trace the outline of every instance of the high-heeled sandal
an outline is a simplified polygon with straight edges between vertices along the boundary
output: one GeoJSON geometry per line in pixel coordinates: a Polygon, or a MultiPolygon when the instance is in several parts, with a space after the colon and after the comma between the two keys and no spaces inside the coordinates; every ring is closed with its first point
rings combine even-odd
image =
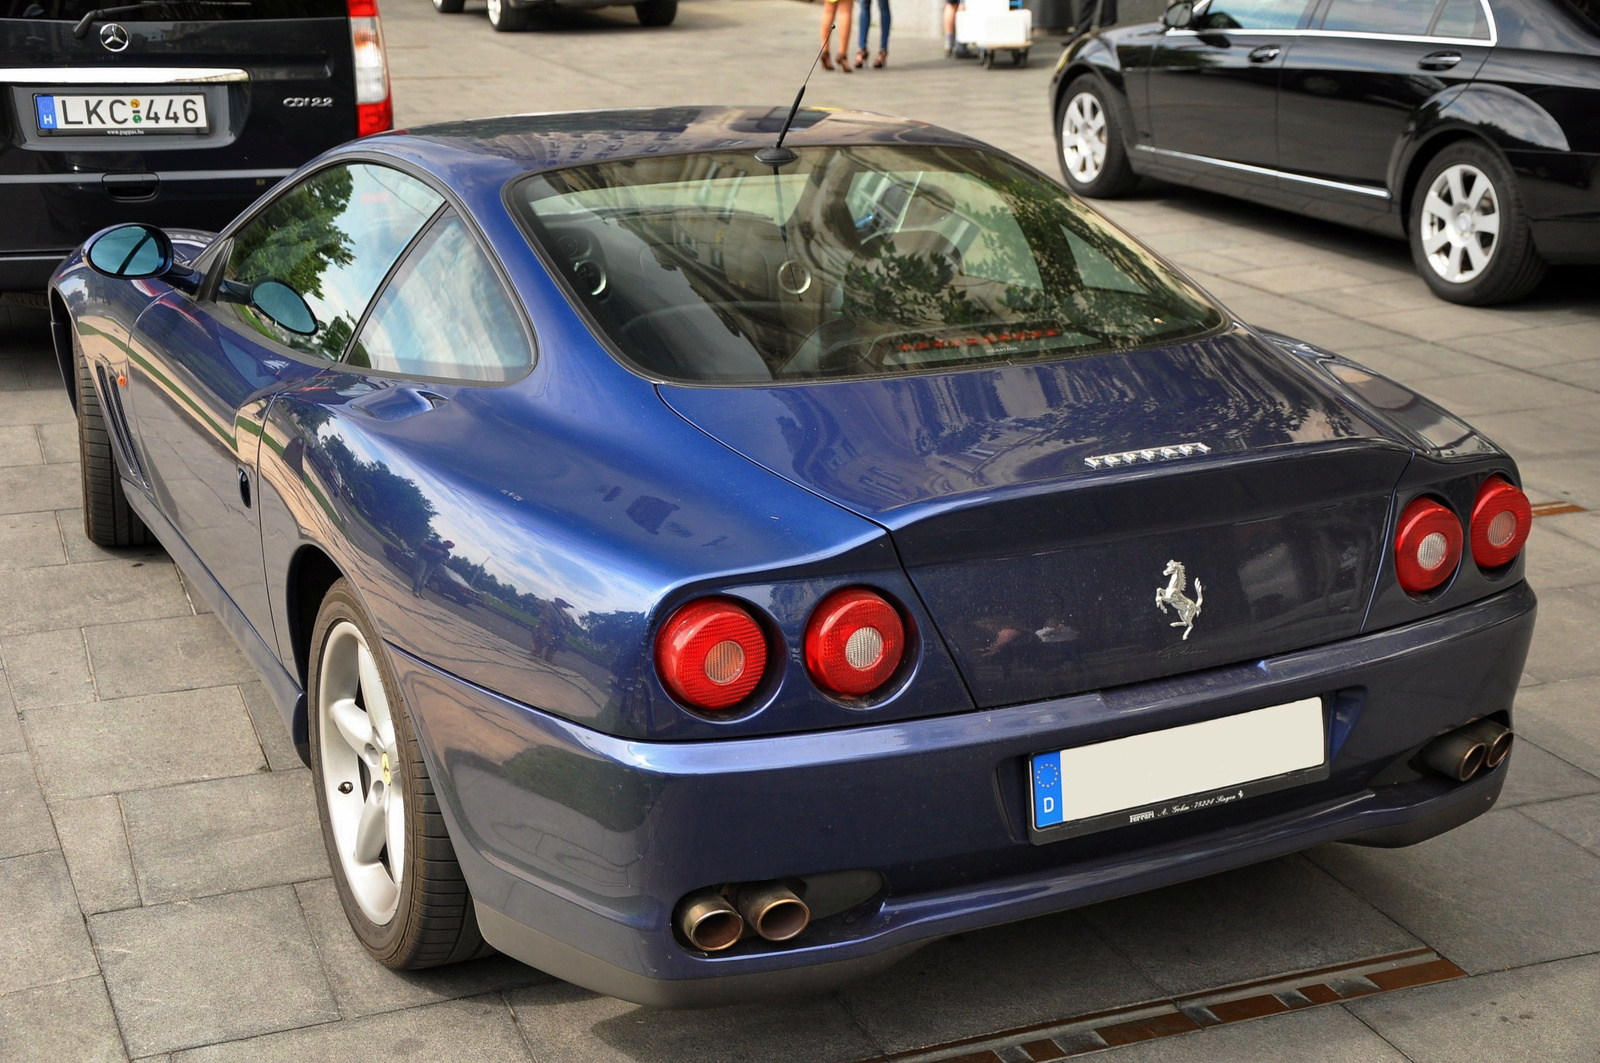
{"type": "Polygon", "coordinates": [[[820,58],[821,64],[825,70],[834,70],[833,60],[825,49],[821,54],[820,58]]]}
{"type": "Polygon", "coordinates": [[[859,67],[867,65],[868,55],[867,49],[862,48],[857,51],[855,59],[855,66],[859,67]]]}
{"type": "MultiPolygon", "coordinates": [[[[887,59],[887,53],[886,49],[880,49],[877,53],[872,62],[873,68],[882,68],[886,65],[887,59]]],[[[863,56],[866,54],[863,51],[863,56]]]]}
{"type": "Polygon", "coordinates": [[[852,73],[852,67],[849,60],[849,56],[847,51],[841,51],[836,57],[836,61],[841,72],[852,73]]]}

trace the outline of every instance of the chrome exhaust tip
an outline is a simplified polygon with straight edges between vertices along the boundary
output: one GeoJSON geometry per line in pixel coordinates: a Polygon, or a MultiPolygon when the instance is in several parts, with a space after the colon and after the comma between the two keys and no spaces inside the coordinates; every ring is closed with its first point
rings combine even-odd
{"type": "Polygon", "coordinates": [[[1489,719],[1482,719],[1462,730],[1484,743],[1486,750],[1484,769],[1495,769],[1509,754],[1514,741],[1514,733],[1509,729],[1489,719]]]}
{"type": "Polygon", "coordinates": [[[1422,748],[1420,758],[1425,765],[1440,774],[1459,782],[1469,781],[1484,765],[1489,750],[1486,744],[1472,733],[1470,728],[1463,728],[1438,737],[1422,748]]]}
{"type": "Polygon", "coordinates": [[[717,890],[708,888],[698,891],[686,897],[679,907],[678,926],[684,938],[697,948],[707,952],[721,951],[735,944],[743,934],[745,924],[739,913],[717,890]]]}
{"type": "Polygon", "coordinates": [[[791,889],[779,882],[766,882],[746,885],[739,888],[736,895],[738,911],[763,939],[775,942],[787,941],[801,933],[810,922],[810,909],[791,889]]]}

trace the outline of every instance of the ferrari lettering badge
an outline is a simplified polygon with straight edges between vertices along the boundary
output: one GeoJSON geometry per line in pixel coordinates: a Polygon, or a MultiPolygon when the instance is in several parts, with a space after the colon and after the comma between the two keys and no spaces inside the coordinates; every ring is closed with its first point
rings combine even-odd
{"type": "Polygon", "coordinates": [[[1162,574],[1169,578],[1167,585],[1156,592],[1156,604],[1163,614],[1167,613],[1169,605],[1179,618],[1169,626],[1184,628],[1182,639],[1186,641],[1192,631],[1194,622],[1201,612],[1203,601],[1203,586],[1198,577],[1194,582],[1196,594],[1192,601],[1185,593],[1187,582],[1185,567],[1180,561],[1169,560],[1162,574]]]}

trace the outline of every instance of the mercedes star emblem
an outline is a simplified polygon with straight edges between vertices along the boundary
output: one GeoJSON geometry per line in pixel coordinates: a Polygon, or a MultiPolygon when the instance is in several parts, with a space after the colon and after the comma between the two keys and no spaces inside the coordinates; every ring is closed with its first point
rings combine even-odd
{"type": "Polygon", "coordinates": [[[100,40],[104,48],[113,52],[121,52],[128,46],[130,39],[128,32],[122,25],[114,23],[107,23],[100,28],[100,40]]]}

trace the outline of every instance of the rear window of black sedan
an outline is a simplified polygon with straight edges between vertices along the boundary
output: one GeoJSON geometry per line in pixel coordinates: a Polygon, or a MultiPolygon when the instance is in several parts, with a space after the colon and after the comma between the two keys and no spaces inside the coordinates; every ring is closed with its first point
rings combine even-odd
{"type": "Polygon", "coordinates": [[[665,379],[721,383],[864,377],[975,366],[1043,361],[1178,341],[1212,331],[1223,323],[1222,313],[1186,282],[1055,185],[997,155],[974,149],[929,146],[868,145],[800,148],[798,161],[775,168],[758,162],[749,150],[633,158],[532,175],[513,187],[513,198],[529,229],[608,340],[645,372],[665,379]]]}

